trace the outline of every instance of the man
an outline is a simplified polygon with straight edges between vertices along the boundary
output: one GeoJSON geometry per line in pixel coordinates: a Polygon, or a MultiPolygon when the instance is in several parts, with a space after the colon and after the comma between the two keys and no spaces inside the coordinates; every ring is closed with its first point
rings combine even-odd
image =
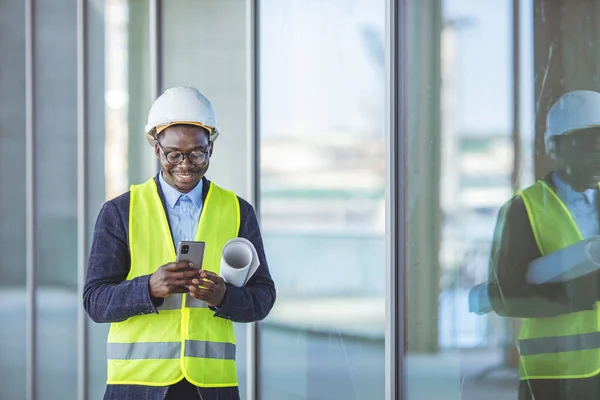
{"type": "Polygon", "coordinates": [[[548,112],[545,138],[547,152],[554,162],[554,171],[538,182],[517,195],[504,206],[499,216],[494,244],[489,289],[492,306],[500,316],[523,318],[518,342],[521,380],[518,399],[591,399],[600,397],[600,310],[597,305],[600,300],[600,275],[596,273],[562,283],[529,284],[526,277],[529,263],[542,256],[559,250],[588,237],[600,234],[598,191],[600,179],[600,93],[578,90],[563,95],[548,112]]]}
{"type": "Polygon", "coordinates": [[[133,185],[130,191],[104,204],[96,223],[83,296],[85,309],[94,322],[111,324],[107,345],[108,377],[105,399],[220,399],[239,399],[235,361],[235,339],[232,322],[253,322],[265,318],[275,302],[276,291],[268,269],[257,219],[252,206],[231,192],[220,188],[205,177],[216,138],[219,134],[212,105],[198,90],[187,87],[176,87],[168,90],[155,101],[149,113],[146,138],[153,147],[161,166],[160,174],[141,185],[133,185]],[[238,236],[251,240],[258,253],[260,266],[244,287],[239,288],[226,283],[219,275],[222,248],[227,241],[238,236]],[[186,262],[175,262],[175,245],[182,240],[205,241],[205,254],[201,270],[186,262]]]}

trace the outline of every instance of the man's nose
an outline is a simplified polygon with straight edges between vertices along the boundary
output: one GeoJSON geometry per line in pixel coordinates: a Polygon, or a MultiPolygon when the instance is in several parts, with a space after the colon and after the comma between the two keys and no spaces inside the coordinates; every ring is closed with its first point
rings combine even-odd
{"type": "Polygon", "coordinates": [[[192,166],[193,165],[190,161],[189,156],[190,158],[190,154],[188,154],[183,156],[183,159],[180,164],[181,167],[188,168],[192,166]]]}

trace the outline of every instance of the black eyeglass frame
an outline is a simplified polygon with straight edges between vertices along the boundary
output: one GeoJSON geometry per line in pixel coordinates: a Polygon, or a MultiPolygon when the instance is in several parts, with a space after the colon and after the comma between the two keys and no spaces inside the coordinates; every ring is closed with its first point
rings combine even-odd
{"type": "MultiPolygon", "coordinates": [[[[167,162],[173,165],[178,165],[182,163],[187,156],[189,162],[196,166],[201,165],[206,162],[209,158],[209,151],[195,150],[191,152],[182,152],[178,150],[168,151],[164,149],[161,145],[157,139],[156,143],[161,150],[164,155],[167,162]],[[169,159],[169,155],[175,153],[181,155],[176,158],[180,161],[173,161],[169,159]],[[195,153],[197,158],[201,154],[202,156],[202,160],[198,162],[194,162],[192,157],[195,153]]],[[[209,142],[209,146],[213,143],[209,142]]]]}

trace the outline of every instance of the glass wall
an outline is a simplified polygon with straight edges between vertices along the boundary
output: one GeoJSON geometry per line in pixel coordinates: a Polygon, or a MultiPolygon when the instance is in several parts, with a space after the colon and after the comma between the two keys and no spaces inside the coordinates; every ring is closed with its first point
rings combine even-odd
{"type": "MultiPolygon", "coordinates": [[[[547,312],[559,315],[595,311],[597,280],[586,276],[560,286],[519,286],[502,254],[533,256],[519,261],[521,278],[529,262],[541,256],[524,205],[514,193],[545,177],[568,210],[572,200],[587,204],[588,215],[574,222],[583,237],[596,236],[595,188],[565,196],[551,171],[557,167],[545,149],[546,115],[560,96],[574,89],[600,90],[597,56],[598,35],[593,16],[600,12],[595,2],[572,1],[550,8],[543,0],[405,0],[397,2],[401,21],[398,48],[389,49],[385,27],[391,0],[198,1],[94,0],[33,1],[33,98],[26,98],[26,1],[0,0],[0,318],[0,398],[24,399],[27,373],[33,374],[38,399],[76,399],[82,387],[90,398],[101,398],[105,387],[107,324],[93,324],[81,313],[79,252],[88,252],[96,217],[102,204],[158,172],[153,150],[144,142],[143,129],[154,91],[177,85],[196,86],[214,102],[221,130],[207,178],[251,201],[254,177],[260,182],[258,209],[267,258],[278,291],[277,303],[268,318],[260,324],[257,399],[310,399],[385,398],[385,387],[403,383],[404,399],[531,399],[535,384],[521,383],[519,365],[527,358],[517,344],[523,325],[540,318],[537,305],[560,298],[547,312]],[[405,300],[399,309],[406,336],[401,344],[404,379],[386,381],[386,342],[385,331],[395,322],[385,316],[386,258],[396,248],[401,258],[397,273],[405,282],[393,295],[405,300]],[[35,178],[35,232],[26,231],[26,100],[33,106],[35,178]],[[386,251],[391,194],[384,189],[393,172],[404,178],[398,184],[405,208],[398,211],[405,241],[386,251]],[[249,27],[258,31],[258,105],[248,91],[251,84],[249,27]],[[403,115],[398,132],[386,131],[386,96],[397,90],[401,103],[390,116],[403,115]],[[35,237],[36,285],[26,290],[26,239],[35,237]],[[386,133],[400,144],[399,172],[386,168],[386,133]],[[27,365],[27,321],[31,316],[36,328],[36,365],[27,365]],[[494,309],[474,313],[473,288],[482,283],[494,309]],[[405,85],[392,88],[385,69],[396,52],[402,55],[397,73],[405,85]],[[250,148],[249,113],[258,111],[259,149],[250,148]],[[517,202],[524,226],[511,232],[514,221],[504,216],[517,202]],[[260,162],[258,177],[253,176],[251,151],[257,150],[260,162]],[[35,294],[36,315],[29,315],[26,306],[30,294],[35,294]],[[258,7],[258,26],[251,26],[251,8],[258,7]],[[79,186],[78,165],[86,166],[83,186],[79,186]],[[85,130],[86,147],[78,147],[78,132],[85,130]],[[86,6],[83,20],[78,20],[78,3],[86,6]]],[[[246,388],[247,352],[256,344],[246,338],[247,325],[236,325],[238,366],[242,397],[254,397],[246,388]]]]}
{"type": "Polygon", "coordinates": [[[35,27],[33,39],[35,44],[33,57],[35,89],[34,93],[35,175],[35,203],[37,218],[36,232],[37,254],[37,306],[36,325],[37,371],[36,378],[37,392],[46,399],[77,399],[77,222],[77,81],[77,4],[75,0],[63,1],[60,8],[47,2],[39,3],[34,8],[33,22],[35,27]]]}
{"type": "Polygon", "coordinates": [[[26,190],[25,183],[26,172],[24,167],[25,153],[25,35],[22,22],[26,16],[24,2],[0,1],[0,63],[1,67],[0,80],[3,88],[0,92],[0,256],[0,343],[0,392],[0,398],[20,400],[25,398],[26,362],[26,348],[25,279],[26,258],[25,207],[26,190]]]}
{"type": "MultiPolygon", "coordinates": [[[[406,178],[406,237],[404,258],[406,279],[406,397],[411,400],[436,398],[469,399],[593,398],[598,392],[597,376],[572,372],[585,352],[578,349],[576,356],[559,342],[553,347],[553,336],[571,336],[569,344],[577,347],[580,331],[567,332],[576,316],[585,316],[596,332],[598,288],[595,275],[573,275],[533,284],[533,275],[528,278],[529,263],[551,252],[540,244],[553,235],[565,240],[570,229],[563,224],[556,232],[536,230],[531,221],[536,208],[525,207],[524,201],[540,201],[536,223],[543,224],[553,204],[564,204],[568,213],[551,216],[553,220],[573,215],[578,236],[572,242],[598,235],[594,185],[587,191],[577,187],[572,167],[578,162],[565,158],[569,147],[577,147],[581,137],[576,131],[552,160],[543,134],[556,128],[546,121],[552,105],[567,92],[584,89],[598,91],[598,35],[590,18],[598,12],[598,5],[586,2],[562,2],[554,8],[539,0],[481,2],[468,0],[408,1],[405,5],[406,74],[405,169],[399,172],[406,178]],[[532,192],[520,193],[534,184],[536,179],[544,179],[553,194],[534,199],[532,192]],[[561,354],[546,353],[541,346],[527,347],[535,336],[561,354]],[[580,378],[558,384],[558,377],[573,376],[580,378]],[[475,296],[474,287],[484,288],[481,297],[475,296]],[[579,218],[580,207],[590,214],[579,218]],[[546,373],[552,364],[554,373],[546,373]]],[[[575,114],[593,101],[573,96],[578,106],[571,110],[564,102],[558,110],[575,114]]],[[[547,268],[566,267],[580,254],[562,256],[547,268]]],[[[574,114],[565,114],[559,122],[588,123],[574,114]]],[[[590,175],[595,165],[586,164],[590,175]]]]}
{"type": "MultiPolygon", "coordinates": [[[[499,209],[514,194],[513,167],[514,147],[513,112],[514,97],[513,54],[513,10],[511,1],[483,2],[464,0],[409,1],[407,5],[407,100],[406,139],[406,232],[406,281],[407,331],[406,381],[408,399],[450,398],[455,399],[502,399],[517,398],[518,375],[512,324],[494,313],[479,315],[469,312],[469,290],[476,284],[487,281],[492,242],[499,209]],[[433,375],[437,385],[431,385],[433,375]]],[[[533,90],[533,81],[522,79],[523,90],[533,90]]],[[[532,162],[523,165],[519,173],[530,173],[532,162]]],[[[529,125],[522,128],[529,133],[533,127],[529,125]]]]}
{"type": "MultiPolygon", "coordinates": [[[[87,250],[91,247],[94,223],[105,200],[115,197],[116,190],[125,191],[122,182],[127,182],[127,170],[121,169],[127,159],[127,146],[122,144],[127,138],[127,125],[123,126],[114,114],[127,107],[128,103],[121,98],[117,100],[111,89],[118,87],[114,82],[123,83],[123,70],[115,67],[115,60],[120,60],[124,51],[122,46],[127,44],[126,40],[121,40],[126,20],[120,12],[125,8],[114,5],[118,0],[108,2],[96,0],[87,3],[86,18],[86,82],[87,88],[85,96],[87,113],[85,126],[86,140],[86,204],[87,250]]],[[[109,324],[95,324],[86,318],[87,359],[85,369],[87,384],[87,394],[89,399],[102,398],[104,392],[106,379],[106,349],[105,345],[109,324]]]]}
{"type": "Polygon", "coordinates": [[[385,182],[384,156],[385,72],[384,42],[385,1],[266,1],[260,2],[260,214],[267,256],[278,291],[277,303],[261,328],[260,399],[311,399],[384,398],[385,182]]]}
{"type": "Polygon", "coordinates": [[[107,69],[107,98],[107,135],[114,139],[107,138],[107,148],[112,149],[107,155],[107,168],[119,168],[119,163],[124,163],[127,169],[128,181],[123,182],[123,175],[116,170],[114,174],[107,170],[107,185],[110,179],[112,183],[107,189],[115,188],[106,195],[110,197],[119,194],[128,189],[129,184],[145,182],[149,177],[156,173],[157,163],[154,153],[139,138],[143,134],[149,109],[152,103],[152,86],[157,84],[152,81],[151,71],[153,67],[150,57],[151,52],[150,33],[150,1],[130,0],[112,0],[106,3],[107,10],[111,10],[107,17],[107,22],[118,29],[106,31],[107,43],[107,69]],[[123,150],[123,136],[127,136],[127,152],[123,150]],[[126,158],[121,158],[124,153],[126,158]]]}

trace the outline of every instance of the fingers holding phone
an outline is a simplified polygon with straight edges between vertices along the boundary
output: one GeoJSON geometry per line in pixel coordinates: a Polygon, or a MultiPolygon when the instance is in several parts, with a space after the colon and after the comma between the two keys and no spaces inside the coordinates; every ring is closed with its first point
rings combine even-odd
{"type": "Polygon", "coordinates": [[[192,284],[189,288],[190,295],[193,297],[204,301],[210,305],[218,308],[223,302],[227,288],[225,282],[222,277],[212,272],[202,270],[196,278],[192,280],[192,284]]]}
{"type": "Polygon", "coordinates": [[[156,272],[151,275],[149,284],[151,296],[155,298],[165,298],[172,294],[181,293],[187,293],[193,279],[198,277],[202,266],[205,246],[205,242],[189,241],[183,241],[178,243],[177,250],[176,262],[166,264],[160,267],[156,272]]]}
{"type": "Polygon", "coordinates": [[[149,288],[151,297],[156,298],[165,298],[176,293],[183,293],[187,292],[187,287],[191,284],[192,280],[198,276],[198,269],[194,267],[194,263],[187,261],[181,261],[177,262],[169,263],[162,266],[150,276],[149,283],[149,288]]]}

